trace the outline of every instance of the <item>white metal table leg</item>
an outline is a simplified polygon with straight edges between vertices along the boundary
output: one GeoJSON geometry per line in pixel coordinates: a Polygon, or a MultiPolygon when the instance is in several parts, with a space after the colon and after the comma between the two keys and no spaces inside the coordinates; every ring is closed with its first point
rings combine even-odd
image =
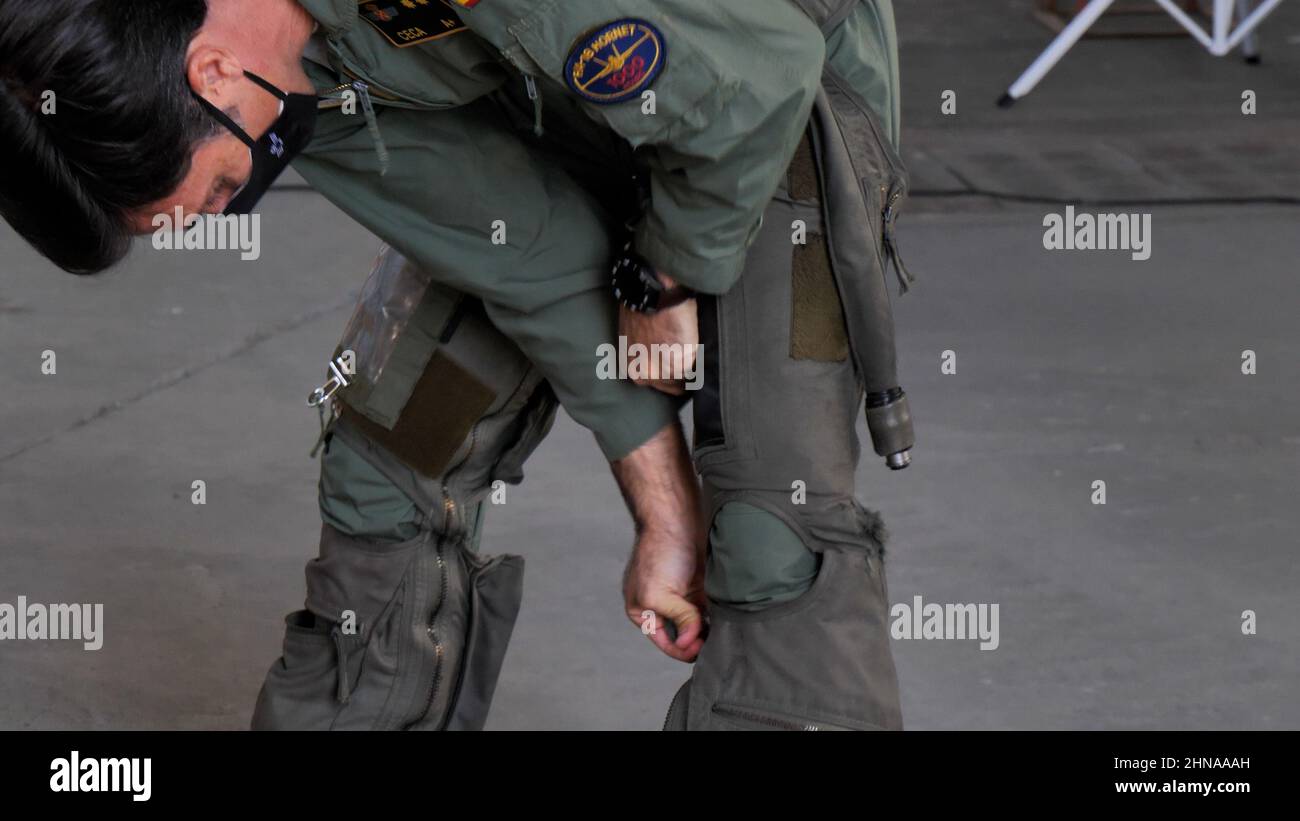
{"type": "Polygon", "coordinates": [[[1213,42],[1214,46],[1211,50],[1215,56],[1223,56],[1228,50],[1226,45],[1231,28],[1234,0],[1214,0],[1213,21],[1213,42]]]}
{"type": "Polygon", "coordinates": [[[1021,75],[999,101],[999,105],[1005,107],[1029,93],[1111,5],[1116,0],[1093,0],[1075,16],[1030,66],[1021,75]]]}
{"type": "Polygon", "coordinates": [[[1261,23],[1263,19],[1279,6],[1282,0],[1261,0],[1246,18],[1238,24],[1236,30],[1230,35],[1227,44],[1228,51],[1236,47],[1245,37],[1250,35],[1261,23]]]}
{"type": "MultiPolygon", "coordinates": [[[[1258,62],[1258,48],[1255,31],[1264,18],[1280,5],[1283,0],[1213,0],[1212,30],[1208,32],[1173,0],[1153,0],[1214,56],[1225,56],[1240,44],[1248,62],[1258,62]],[[1234,6],[1237,12],[1234,28],[1234,6]]],[[[1069,23],[998,101],[999,106],[1007,107],[1031,91],[1116,0],[1091,0],[1069,23]]]]}
{"type": "MultiPolygon", "coordinates": [[[[1259,62],[1258,40],[1253,27],[1245,36],[1242,41],[1242,52],[1247,62],[1254,63],[1259,62]]],[[[1247,19],[1252,9],[1252,0],[1236,0],[1237,20],[1239,24],[1247,19]]]]}

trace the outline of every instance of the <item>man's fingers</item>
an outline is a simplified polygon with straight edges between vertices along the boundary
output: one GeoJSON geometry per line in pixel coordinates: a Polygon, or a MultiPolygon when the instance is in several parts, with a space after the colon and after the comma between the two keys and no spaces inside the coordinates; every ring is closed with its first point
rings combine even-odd
{"type": "Polygon", "coordinates": [[[630,352],[637,351],[638,361],[635,369],[628,363],[633,380],[636,384],[676,396],[685,394],[685,381],[693,376],[698,355],[698,330],[695,304],[691,301],[654,314],[638,314],[620,305],[619,334],[627,338],[630,352]]]}
{"type": "Polygon", "coordinates": [[[694,659],[696,653],[690,653],[685,649],[677,647],[671,640],[667,631],[662,629],[651,634],[649,638],[661,652],[676,660],[688,663],[694,659]]]}
{"type": "Polygon", "coordinates": [[[662,600],[652,603],[651,607],[658,621],[665,619],[671,620],[675,626],[678,638],[677,645],[684,646],[698,636],[702,621],[700,610],[687,599],[675,594],[667,593],[662,596],[662,600]]]}
{"type": "Polygon", "coordinates": [[[637,380],[637,384],[648,387],[673,396],[679,396],[685,393],[685,380],[674,380],[670,381],[660,380],[637,380]]]}
{"type": "Polygon", "coordinates": [[[629,616],[661,651],[673,658],[686,662],[692,661],[699,652],[703,643],[701,637],[703,623],[700,610],[688,600],[674,594],[665,594],[657,607],[648,606],[644,609],[629,608],[629,616]],[[676,629],[676,641],[666,625],[669,620],[676,629]]]}
{"type": "Polygon", "coordinates": [[[661,652],[679,661],[687,662],[692,661],[697,650],[693,653],[688,653],[689,648],[680,648],[675,645],[668,629],[666,629],[665,620],[653,611],[629,609],[628,614],[630,620],[640,628],[642,632],[661,652]]]}
{"type": "Polygon", "coordinates": [[[686,390],[686,378],[661,378],[656,370],[649,375],[638,375],[631,378],[632,382],[638,386],[651,388],[671,395],[678,396],[684,394],[686,390]]]}
{"type": "MultiPolygon", "coordinates": [[[[661,652],[676,660],[686,663],[693,662],[702,648],[703,642],[698,636],[683,644],[683,635],[679,635],[677,642],[673,642],[668,631],[661,629],[649,636],[650,639],[661,652]]],[[[698,627],[695,632],[699,632],[698,627]]]]}
{"type": "Polygon", "coordinates": [[[648,373],[638,371],[631,379],[636,384],[643,387],[650,387],[674,395],[680,395],[685,393],[686,381],[686,374],[691,372],[694,366],[693,358],[692,361],[684,363],[680,373],[663,374],[656,363],[648,367],[648,373]]]}

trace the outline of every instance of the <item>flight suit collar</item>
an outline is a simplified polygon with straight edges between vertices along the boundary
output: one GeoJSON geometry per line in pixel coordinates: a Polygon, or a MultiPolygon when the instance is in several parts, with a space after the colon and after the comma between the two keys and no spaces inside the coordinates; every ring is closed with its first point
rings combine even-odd
{"type": "Polygon", "coordinates": [[[355,25],[358,15],[358,0],[296,0],[317,22],[329,37],[336,37],[347,32],[355,25]]]}

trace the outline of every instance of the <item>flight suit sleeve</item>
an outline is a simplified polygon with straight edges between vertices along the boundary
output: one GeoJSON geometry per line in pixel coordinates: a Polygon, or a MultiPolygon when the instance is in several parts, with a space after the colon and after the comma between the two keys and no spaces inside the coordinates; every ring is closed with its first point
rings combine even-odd
{"type": "Polygon", "coordinates": [[[635,232],[635,248],[658,269],[691,288],[706,293],[724,293],[739,277],[749,244],[806,127],[825,56],[825,40],[810,19],[790,0],[456,0],[469,27],[496,45],[523,73],[549,77],[581,101],[590,115],[629,142],[650,169],[651,205],[635,232]],[[634,33],[622,38],[620,26],[631,22],[634,33]]]}

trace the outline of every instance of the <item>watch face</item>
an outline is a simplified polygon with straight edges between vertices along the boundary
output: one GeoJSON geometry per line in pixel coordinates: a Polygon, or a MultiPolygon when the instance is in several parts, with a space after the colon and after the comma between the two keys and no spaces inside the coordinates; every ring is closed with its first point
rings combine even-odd
{"type": "Polygon", "coordinates": [[[613,286],[615,297],[628,309],[639,312],[649,312],[654,310],[657,304],[661,289],[657,287],[657,280],[647,266],[632,258],[625,257],[616,264],[613,273],[613,286]]]}

